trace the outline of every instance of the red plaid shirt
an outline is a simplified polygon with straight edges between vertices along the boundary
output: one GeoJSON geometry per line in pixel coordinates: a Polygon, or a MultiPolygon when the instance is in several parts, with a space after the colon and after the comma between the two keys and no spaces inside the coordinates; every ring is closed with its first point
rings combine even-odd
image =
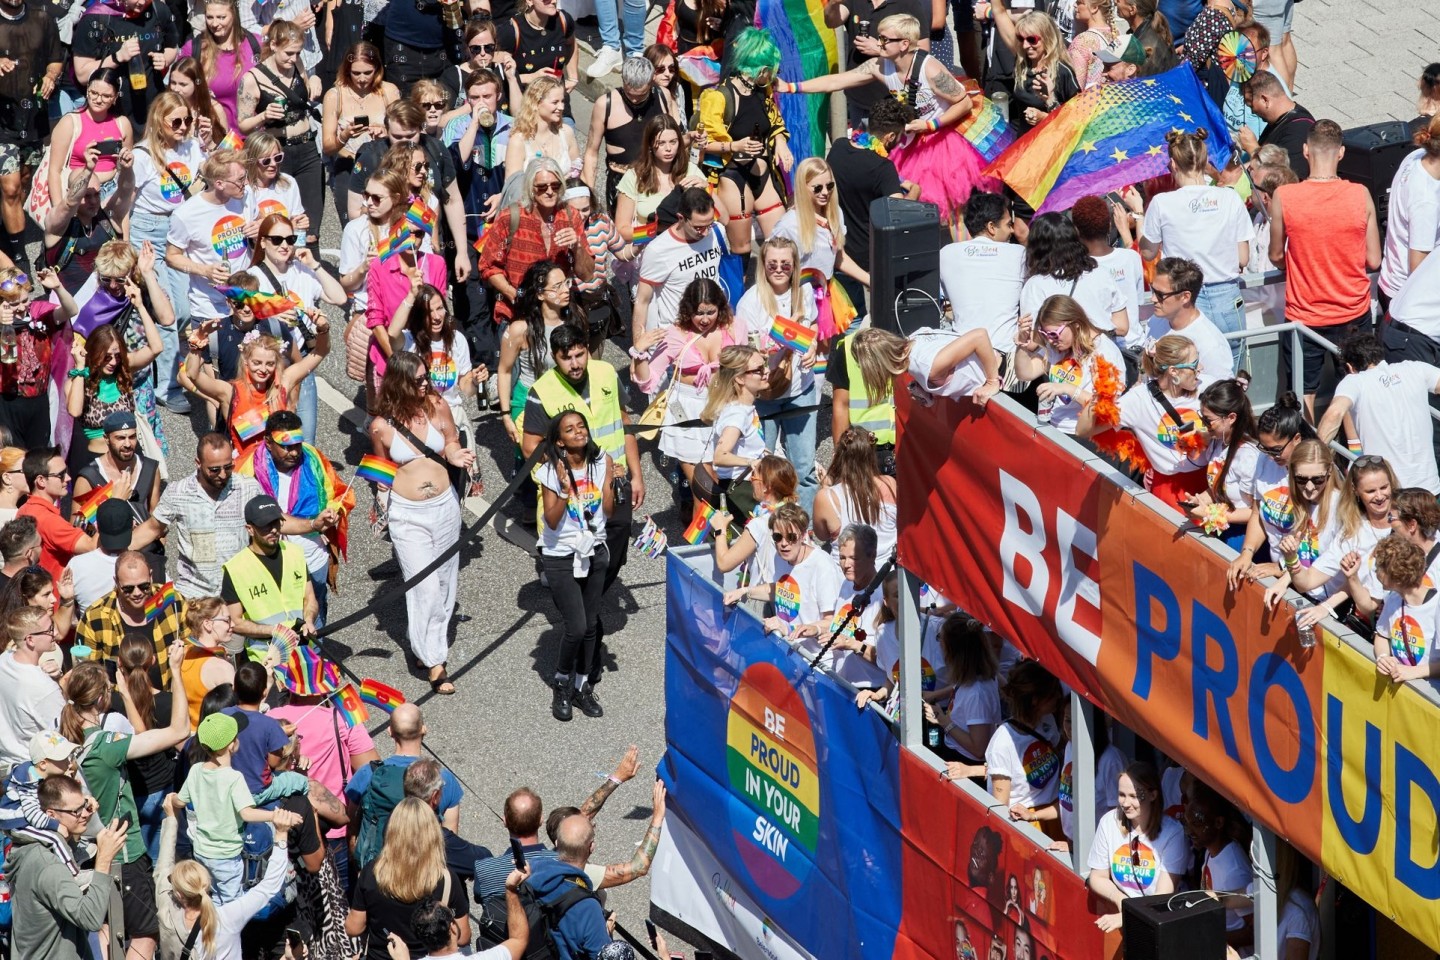
{"type": "MultiPolygon", "coordinates": [[[[486,241],[480,266],[481,278],[488,283],[490,277],[503,274],[512,286],[518,288],[527,270],[536,263],[549,258],[570,277],[574,275],[574,257],[572,251],[547,242],[539,215],[522,206],[513,236],[505,236],[509,231],[512,215],[508,209],[502,209],[496,216],[493,229],[497,226],[503,234],[486,241]]],[[[583,220],[563,206],[556,214],[552,225],[551,236],[568,226],[582,239],[586,235],[583,220]]],[[[494,306],[494,319],[498,324],[511,319],[513,305],[502,297],[497,297],[494,306]]]]}

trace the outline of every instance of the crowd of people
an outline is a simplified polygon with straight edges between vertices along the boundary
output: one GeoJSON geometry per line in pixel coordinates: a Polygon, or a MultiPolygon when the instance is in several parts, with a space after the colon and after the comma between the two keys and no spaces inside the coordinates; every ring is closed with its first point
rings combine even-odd
{"type": "MultiPolygon", "coordinates": [[[[1440,388],[1440,66],[1422,76],[1414,153],[1399,167],[1386,212],[1339,174],[1343,131],[1297,104],[1289,2],[1090,0],[1058,3],[829,0],[825,23],[848,28],[847,70],[781,80],[781,52],[746,0],[673,0],[657,43],[645,45],[644,4],[598,0],[601,48],[586,74],[620,82],[598,96],[583,140],[572,118],[580,67],[574,18],[551,0],[338,4],[0,0],[0,609],[0,757],[14,955],[66,958],[447,957],[478,943],[497,960],[548,937],[562,958],[624,958],[595,893],[645,875],[660,835],[664,787],[632,861],[592,865],[593,821],[610,792],[638,772],[634,751],[584,804],[550,812],[527,787],[510,794],[502,817],[516,856],[460,837],[460,782],[424,750],[425,719],[408,703],[390,714],[390,758],[335,703],[343,683],[321,640],[363,484],[373,489],[367,534],[391,541],[406,589],[407,653],[438,695],[458,692],[447,670],[465,496],[479,491],[479,455],[528,472],[512,512],[536,533],[537,573],[560,613],[550,707],[557,722],[602,715],[603,603],[619,579],[647,504],[642,436],[676,492],[676,527],[745,579],[725,599],[763,604],[766,628],[794,643],[823,643],[881,680],[863,699],[894,706],[896,589],[873,583],[897,543],[896,383],[922,403],[1012,394],[1050,425],[1110,457],[1207,534],[1234,545],[1233,584],[1273,576],[1272,601],[1291,587],[1374,637],[1377,670],[1395,683],[1431,677],[1440,606],[1435,598],[1440,388]],[[1023,134],[1083,90],[1185,65],[1197,73],[1241,150],[1212,157],[1204,131],[1171,133],[1168,175],[1040,216],[996,179],[960,128],[988,96],[1023,134]],[[940,208],[942,311],[931,326],[898,334],[869,325],[871,201],[920,198],[940,208]],[[1302,326],[1303,391],[1256,414],[1245,392],[1241,276],[1264,262],[1286,270],[1285,319],[1302,326]],[[371,451],[356,470],[320,449],[319,368],[333,348],[363,395],[371,451]],[[850,122],[820,156],[790,138],[780,103],[845,91],[850,122]],[[175,461],[161,408],[188,417],[198,433],[193,469],[175,461]],[[1222,69],[1221,41],[1235,33],[1257,50],[1257,72],[1241,82],[1222,69]],[[475,409],[494,411],[504,438],[481,444],[475,409]],[[338,258],[319,248],[326,222],[341,228],[338,258]],[[717,82],[699,85],[694,64],[719,61],[717,82]],[[1343,433],[1357,459],[1337,458],[1327,443],[1343,433]],[[532,930],[536,899],[554,920],[532,930]]],[[[942,599],[930,605],[926,700],[953,777],[981,777],[998,800],[1063,844],[1073,835],[1058,682],[942,599]],[[1055,752],[1040,783],[1020,757],[1055,752]]],[[[1161,775],[1111,748],[1101,755],[1104,789],[1090,884],[1103,901],[1193,885],[1242,891],[1248,879],[1237,811],[1174,766],[1161,775]],[[1120,876],[1109,848],[1149,846],[1159,870],[1120,876]]],[[[1314,957],[1319,935],[1297,866],[1281,923],[1314,957]]],[[[1234,910],[1232,943],[1248,943],[1249,917],[1234,910]]]]}

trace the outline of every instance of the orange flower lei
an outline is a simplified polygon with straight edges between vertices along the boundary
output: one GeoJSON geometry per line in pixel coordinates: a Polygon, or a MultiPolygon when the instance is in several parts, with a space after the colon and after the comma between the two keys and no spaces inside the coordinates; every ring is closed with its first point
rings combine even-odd
{"type": "Polygon", "coordinates": [[[1096,431],[1090,438],[1099,451],[1112,457],[1118,462],[1141,472],[1149,470],[1150,464],[1138,439],[1129,431],[1119,427],[1120,413],[1117,402],[1124,389],[1124,381],[1116,367],[1105,359],[1094,356],[1092,415],[1096,431]]]}

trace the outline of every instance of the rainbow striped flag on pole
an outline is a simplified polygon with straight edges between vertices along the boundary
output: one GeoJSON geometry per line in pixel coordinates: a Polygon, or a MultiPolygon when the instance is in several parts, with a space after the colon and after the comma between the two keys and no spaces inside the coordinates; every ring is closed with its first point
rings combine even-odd
{"type": "Polygon", "coordinates": [[[372,678],[363,678],[360,687],[360,697],[367,704],[379,708],[390,714],[398,706],[406,702],[404,695],[397,689],[372,678]]]}
{"type": "Polygon", "coordinates": [[[348,682],[335,693],[335,706],[337,711],[350,727],[363,725],[368,719],[368,711],[360,693],[356,689],[353,683],[348,682]]]}
{"type": "Polygon", "coordinates": [[[269,413],[262,407],[248,410],[237,416],[232,422],[237,435],[243,442],[247,442],[259,436],[265,429],[265,424],[269,413]]]}
{"type": "Polygon", "coordinates": [[[398,465],[390,460],[376,455],[367,454],[362,457],[361,463],[356,471],[356,478],[386,486],[392,485],[398,471],[398,465]]]}
{"type": "Polygon", "coordinates": [[[180,597],[172,582],[167,582],[145,603],[144,614],[147,623],[152,623],[170,607],[179,603],[180,597]]]}
{"type": "Polygon", "coordinates": [[[83,497],[75,501],[75,512],[82,517],[84,523],[89,524],[96,522],[99,505],[109,498],[113,485],[112,481],[92,490],[83,497]]]}
{"type": "Polygon", "coordinates": [[[715,508],[704,502],[697,502],[694,517],[683,533],[683,538],[688,544],[697,545],[703,541],[710,530],[710,520],[716,512],[715,508]]]}
{"type": "Polygon", "coordinates": [[[799,353],[808,352],[815,344],[817,331],[788,317],[777,315],[774,319],[770,331],[770,338],[781,346],[799,353]]]}
{"type": "Polygon", "coordinates": [[[398,221],[395,229],[379,250],[379,260],[384,262],[400,253],[408,251],[418,251],[419,245],[416,237],[411,228],[412,225],[408,217],[398,221]]]}
{"type": "Polygon", "coordinates": [[[222,286],[214,289],[225,298],[250,308],[256,319],[267,319],[294,309],[298,306],[288,295],[248,290],[235,286],[222,286]]]}

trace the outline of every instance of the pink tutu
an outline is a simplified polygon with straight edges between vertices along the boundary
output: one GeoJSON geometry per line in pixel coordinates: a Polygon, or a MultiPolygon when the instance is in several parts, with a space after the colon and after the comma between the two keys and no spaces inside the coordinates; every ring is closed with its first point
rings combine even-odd
{"type": "Polygon", "coordinates": [[[1001,192],[1001,181],[981,176],[986,162],[966,138],[952,127],[937,132],[915,136],[910,142],[898,144],[888,152],[902,178],[920,185],[922,200],[940,205],[943,219],[952,220],[958,219],[972,191],[1001,192]]]}

